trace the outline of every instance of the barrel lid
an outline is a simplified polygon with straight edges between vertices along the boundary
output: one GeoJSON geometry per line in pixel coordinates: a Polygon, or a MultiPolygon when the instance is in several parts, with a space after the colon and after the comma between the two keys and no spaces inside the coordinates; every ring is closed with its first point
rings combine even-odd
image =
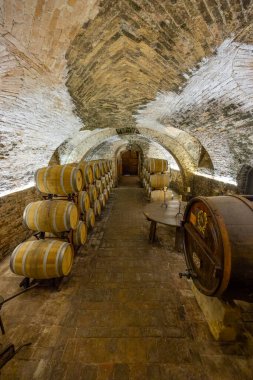
{"type": "Polygon", "coordinates": [[[229,259],[226,255],[224,236],[226,237],[226,230],[221,217],[212,205],[209,198],[203,197],[196,197],[190,201],[186,208],[184,218],[184,252],[187,265],[193,275],[193,281],[197,288],[203,293],[207,295],[219,295],[224,288],[224,280],[227,286],[230,274],[229,267],[229,259]]]}

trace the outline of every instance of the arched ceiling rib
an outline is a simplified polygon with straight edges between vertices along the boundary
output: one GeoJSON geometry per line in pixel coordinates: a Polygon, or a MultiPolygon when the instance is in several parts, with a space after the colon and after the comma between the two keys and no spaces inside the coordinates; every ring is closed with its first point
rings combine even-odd
{"type": "MultiPolygon", "coordinates": [[[[140,136],[150,141],[155,142],[171,153],[176,160],[179,166],[187,173],[191,173],[197,170],[199,160],[202,150],[201,145],[193,138],[184,132],[180,132],[172,136],[168,133],[163,133],[160,131],[149,128],[145,128],[143,127],[140,134],[131,136],[132,141],[136,140],[140,136]]],[[[59,147],[58,154],[62,163],[72,162],[81,160],[86,155],[91,152],[109,139],[115,139],[117,136],[116,130],[112,128],[105,128],[105,129],[90,131],[81,131],[71,140],[66,142],[59,147]]]]}
{"type": "Polygon", "coordinates": [[[189,172],[197,169],[202,145],[210,155],[216,174],[236,179],[236,171],[245,162],[252,163],[252,101],[253,97],[252,78],[252,55],[253,33],[252,18],[253,0],[153,0],[49,0],[21,1],[3,0],[0,5],[0,97],[2,104],[0,112],[1,134],[1,172],[0,190],[13,189],[30,181],[36,168],[46,165],[57,146],[67,139],[74,155],[78,156],[79,133],[89,137],[91,147],[104,140],[96,130],[93,136],[88,129],[105,128],[105,138],[113,136],[117,127],[137,127],[143,135],[148,136],[169,149],[174,146],[174,154],[179,157],[189,172]],[[73,104],[65,85],[65,80],[76,105],[76,112],[82,120],[73,113],[73,104]],[[66,51],[68,66],[68,78],[66,74],[66,51]],[[164,111],[164,97],[168,100],[164,111]],[[71,139],[77,133],[77,139],[71,139]]]}
{"type": "Polygon", "coordinates": [[[252,15],[249,1],[223,1],[221,5],[218,1],[175,0],[141,0],[137,1],[129,0],[114,1],[110,0],[105,0],[101,2],[100,12],[93,21],[86,24],[71,45],[68,52],[69,75],[67,85],[77,107],[77,112],[89,128],[108,127],[119,125],[128,126],[134,124],[132,114],[137,111],[138,107],[145,104],[154,98],[158,91],[177,91],[186,81],[185,73],[195,67],[203,58],[214,54],[215,50],[231,33],[239,33],[245,26],[250,25],[252,15]]]}
{"type": "Polygon", "coordinates": [[[178,170],[178,166],[172,155],[162,146],[151,139],[143,136],[144,135],[132,135],[126,134],[121,136],[114,136],[105,140],[104,142],[97,146],[92,148],[87,152],[83,158],[89,160],[105,158],[110,159],[114,158],[116,153],[120,148],[133,147],[136,145],[139,146],[145,158],[146,157],[151,157],[158,158],[167,159],[171,167],[178,170]]]}

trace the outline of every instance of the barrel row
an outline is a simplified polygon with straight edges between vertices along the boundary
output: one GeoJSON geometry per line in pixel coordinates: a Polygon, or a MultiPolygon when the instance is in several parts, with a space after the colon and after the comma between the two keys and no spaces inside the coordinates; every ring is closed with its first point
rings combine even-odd
{"type": "Polygon", "coordinates": [[[38,280],[65,276],[70,273],[73,261],[75,248],[84,244],[87,240],[87,230],[94,227],[96,216],[99,216],[108,199],[113,185],[111,161],[104,160],[93,162],[82,162],[78,164],[58,165],[51,166],[37,170],[35,177],[35,183],[38,190],[44,194],[49,194],[45,200],[30,203],[25,209],[23,215],[23,221],[25,226],[33,231],[43,232],[44,238],[37,240],[30,240],[18,245],[11,256],[10,267],[14,273],[38,280]]]}
{"type": "Polygon", "coordinates": [[[35,185],[40,192],[44,194],[51,194],[64,196],[75,193],[87,188],[89,185],[94,184],[99,180],[106,183],[113,182],[112,175],[112,164],[111,160],[102,160],[100,161],[82,161],[78,163],[74,163],[65,165],[54,165],[38,169],[35,174],[35,185]]]}
{"type": "Polygon", "coordinates": [[[143,164],[144,170],[145,168],[147,172],[152,174],[155,173],[163,173],[168,171],[168,161],[163,159],[151,158],[146,158],[144,161],[144,166],[143,164]]]}
{"type": "Polygon", "coordinates": [[[166,160],[151,158],[145,160],[142,171],[140,176],[142,184],[144,188],[148,198],[151,198],[152,191],[158,190],[162,190],[169,187],[170,177],[169,171],[167,173],[168,167],[168,163],[166,160]]]}

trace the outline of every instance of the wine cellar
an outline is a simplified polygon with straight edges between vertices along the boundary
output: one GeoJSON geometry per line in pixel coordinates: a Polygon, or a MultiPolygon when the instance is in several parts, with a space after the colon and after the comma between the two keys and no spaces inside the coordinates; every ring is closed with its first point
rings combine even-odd
{"type": "Polygon", "coordinates": [[[253,380],[253,51],[253,0],[28,0],[2,0],[0,4],[0,168],[0,379],[7,380],[189,380],[253,380]]]}

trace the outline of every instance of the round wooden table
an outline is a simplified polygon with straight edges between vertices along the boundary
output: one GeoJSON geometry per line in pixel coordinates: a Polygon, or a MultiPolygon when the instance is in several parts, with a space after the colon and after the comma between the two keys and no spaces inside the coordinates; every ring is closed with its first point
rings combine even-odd
{"type": "Polygon", "coordinates": [[[182,229],[181,222],[183,218],[183,213],[187,202],[184,202],[176,200],[172,200],[168,202],[167,207],[159,202],[153,202],[149,204],[145,207],[143,212],[147,220],[151,222],[150,226],[150,230],[149,237],[150,242],[154,242],[156,239],[156,228],[158,223],[174,227],[176,227],[175,242],[175,249],[181,252],[182,244],[182,229]]]}

